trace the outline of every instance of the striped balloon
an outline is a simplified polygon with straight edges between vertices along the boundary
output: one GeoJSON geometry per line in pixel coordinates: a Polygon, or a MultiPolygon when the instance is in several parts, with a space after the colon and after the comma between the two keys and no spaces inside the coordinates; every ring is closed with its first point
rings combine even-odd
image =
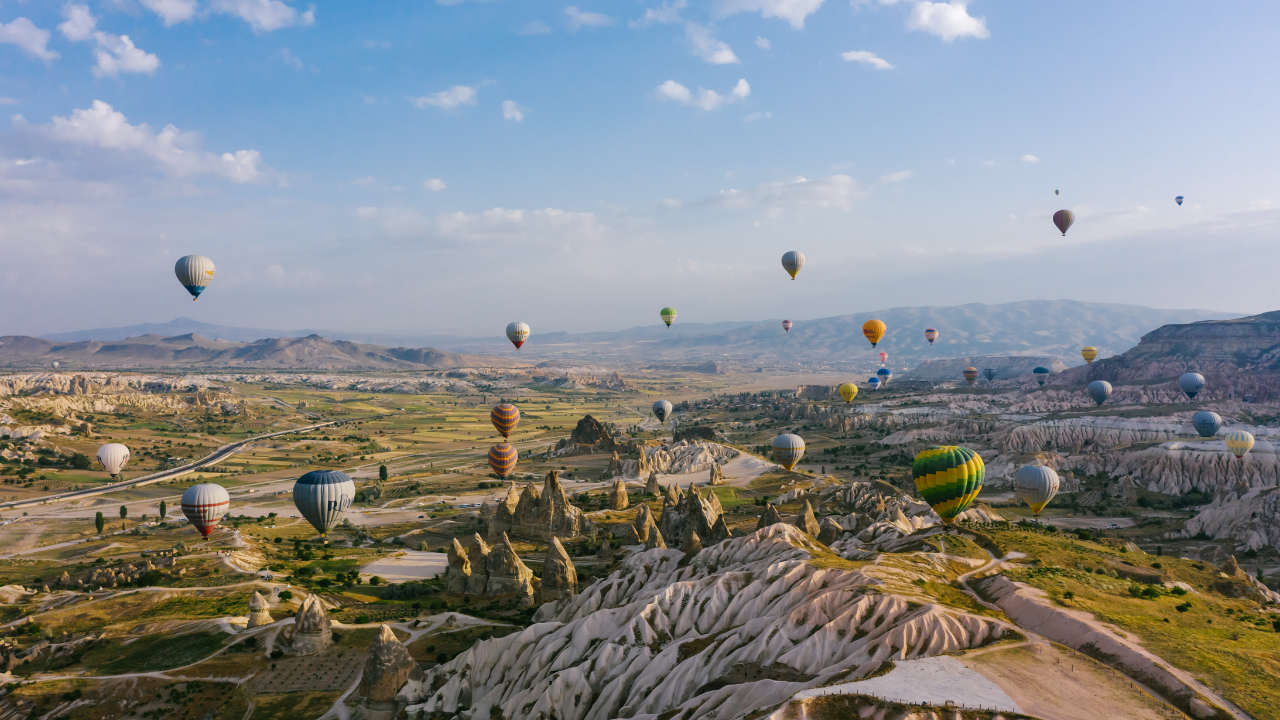
{"type": "Polygon", "coordinates": [[[504,480],[514,470],[518,457],[518,451],[514,446],[502,442],[491,447],[488,453],[488,462],[495,474],[504,480]]]}
{"type": "Polygon", "coordinates": [[[969,448],[958,446],[935,446],[921,452],[914,459],[912,473],[917,491],[939,516],[945,524],[952,524],[958,515],[965,510],[979,493],[985,477],[985,466],[980,456],[969,448]]]}
{"type": "Polygon", "coordinates": [[[1097,348],[1092,346],[1087,346],[1081,349],[1081,355],[1087,364],[1091,364],[1098,354],[1097,348]]]}
{"type": "Polygon", "coordinates": [[[677,316],[677,311],[672,307],[668,306],[661,309],[659,315],[668,328],[670,327],[677,316]]]}
{"type": "Polygon", "coordinates": [[[962,372],[962,375],[968,384],[973,385],[978,375],[978,370],[973,366],[965,368],[962,372]]]}
{"type": "Polygon", "coordinates": [[[323,537],[341,520],[343,514],[351,505],[354,499],[355,489],[354,481],[343,472],[331,470],[320,470],[306,473],[296,481],[293,490],[293,499],[296,507],[301,513],[323,537]]]}
{"type": "Polygon", "coordinates": [[[181,511],[192,524],[206,539],[229,510],[229,495],[223,487],[212,483],[203,483],[188,488],[181,497],[181,511]]]}
{"type": "Polygon", "coordinates": [[[516,427],[520,419],[520,413],[517,407],[509,403],[502,403],[494,407],[491,412],[491,421],[497,431],[506,439],[516,427]]]}
{"type": "Polygon", "coordinates": [[[1013,488],[1016,495],[1026,503],[1032,511],[1034,516],[1038,517],[1050,500],[1058,493],[1060,486],[1060,479],[1056,471],[1051,468],[1040,465],[1027,465],[1019,469],[1015,474],[1013,480],[1013,488]]]}
{"type": "Polygon", "coordinates": [[[193,297],[193,301],[197,299],[215,275],[214,263],[208,258],[198,255],[188,255],[179,259],[175,266],[175,273],[180,282],[193,297]]]}
{"type": "Polygon", "coordinates": [[[1249,432],[1240,430],[1236,430],[1228,433],[1224,437],[1224,442],[1229,451],[1239,459],[1242,459],[1251,450],[1255,443],[1254,436],[1249,432]]]}
{"type": "Polygon", "coordinates": [[[789,471],[793,469],[805,453],[805,444],[802,438],[796,435],[788,433],[775,437],[772,442],[773,459],[789,471]]]}
{"type": "Polygon", "coordinates": [[[931,346],[939,335],[939,331],[934,328],[927,328],[924,333],[924,336],[931,346]]]}
{"type": "Polygon", "coordinates": [[[782,326],[786,332],[790,332],[789,331],[793,325],[792,321],[788,320],[782,320],[782,326]]]}

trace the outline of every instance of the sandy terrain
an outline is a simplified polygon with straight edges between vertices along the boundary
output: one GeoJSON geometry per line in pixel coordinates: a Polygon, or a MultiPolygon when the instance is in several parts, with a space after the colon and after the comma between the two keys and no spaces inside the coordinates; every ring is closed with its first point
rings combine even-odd
{"type": "Polygon", "coordinates": [[[853,694],[872,696],[892,701],[915,704],[923,702],[940,706],[950,703],[974,709],[993,709],[1008,712],[1023,713],[1018,704],[997,684],[969,668],[961,661],[949,656],[937,656],[914,660],[898,661],[895,668],[887,674],[866,680],[807,690],[796,694],[795,700],[824,695],[853,694]]]}
{"type": "Polygon", "coordinates": [[[397,583],[414,580],[428,579],[446,571],[448,566],[448,556],[442,553],[407,550],[388,558],[380,559],[361,567],[361,578],[366,580],[375,575],[382,577],[386,581],[397,583]]]}

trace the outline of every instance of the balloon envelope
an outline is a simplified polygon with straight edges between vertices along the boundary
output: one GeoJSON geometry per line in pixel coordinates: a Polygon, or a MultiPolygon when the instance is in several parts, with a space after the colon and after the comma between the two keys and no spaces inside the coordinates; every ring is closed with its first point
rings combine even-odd
{"type": "Polygon", "coordinates": [[[672,411],[673,406],[669,401],[663,400],[658,400],[653,403],[652,410],[655,416],[661,422],[665,422],[665,421],[672,411]]]}
{"type": "Polygon", "coordinates": [[[887,353],[882,351],[878,355],[880,361],[883,365],[887,361],[888,357],[887,353]]]}
{"type": "Polygon", "coordinates": [[[974,367],[969,367],[962,370],[962,375],[967,382],[971,385],[975,382],[978,375],[978,370],[974,367]]]}
{"type": "Polygon", "coordinates": [[[890,369],[886,367],[882,367],[877,370],[876,374],[881,380],[882,384],[886,384],[892,378],[892,373],[890,369]]]}
{"type": "Polygon", "coordinates": [[[882,339],[887,329],[885,323],[877,319],[873,319],[865,322],[862,329],[864,335],[874,348],[881,339],[882,339]]]}
{"type": "Polygon", "coordinates": [[[789,332],[789,331],[793,325],[792,321],[788,320],[782,320],[782,326],[784,331],[789,332]]]}
{"type": "Polygon", "coordinates": [[[1192,418],[1192,426],[1201,437],[1214,437],[1224,424],[1221,418],[1217,413],[1209,411],[1199,411],[1194,414],[1192,418]]]}
{"type": "Polygon", "coordinates": [[[665,324],[670,327],[677,314],[675,309],[669,306],[661,309],[660,315],[665,324]]]}
{"type": "Polygon", "coordinates": [[[1074,214],[1069,210],[1062,209],[1056,212],[1053,217],[1053,221],[1055,225],[1061,232],[1064,237],[1069,227],[1074,223],[1074,214]]]}
{"type": "Polygon", "coordinates": [[[1235,430],[1224,436],[1224,442],[1233,455],[1241,460],[1254,446],[1255,440],[1253,435],[1245,431],[1239,430],[1235,430]]]}
{"type": "Polygon", "coordinates": [[[1180,388],[1190,399],[1194,399],[1205,387],[1205,380],[1203,376],[1198,373],[1186,373],[1180,376],[1178,382],[1180,388]]]}
{"type": "Polygon", "coordinates": [[[1037,380],[1040,386],[1043,386],[1047,380],[1050,370],[1043,367],[1037,367],[1033,369],[1032,374],[1037,380]]]}
{"type": "Polygon", "coordinates": [[[1176,196],[1175,199],[1176,202],[1180,207],[1183,203],[1184,197],[1182,196],[1176,196]]]}
{"type": "Polygon", "coordinates": [[[1081,357],[1089,364],[1091,364],[1098,354],[1097,348],[1092,346],[1088,346],[1081,349],[1081,357]]]}
{"type": "Polygon", "coordinates": [[[843,383],[837,388],[840,395],[845,402],[850,402],[857,397],[858,391],[856,384],[852,383],[843,383]]]}
{"type": "Polygon", "coordinates": [[[912,473],[917,491],[946,524],[951,524],[960,513],[964,511],[980,491],[985,477],[985,466],[980,456],[969,448],[958,446],[935,446],[921,452],[914,459],[912,473]]]}
{"type": "Polygon", "coordinates": [[[1112,387],[1109,382],[1101,380],[1095,380],[1087,385],[1087,392],[1097,405],[1101,405],[1109,398],[1112,393],[1112,387]]]}
{"type": "Polygon", "coordinates": [[[774,438],[772,444],[773,458],[787,470],[792,470],[804,454],[805,446],[803,439],[793,434],[783,434],[774,438]]]}
{"type": "Polygon", "coordinates": [[[1013,480],[1013,487],[1015,494],[1029,506],[1035,516],[1038,516],[1051,499],[1058,493],[1060,485],[1060,479],[1057,473],[1051,468],[1040,465],[1027,465],[1019,469],[1015,474],[1013,480]]]}
{"type": "Polygon", "coordinates": [[[794,279],[805,263],[805,256],[800,251],[788,251],[782,257],[782,264],[787,273],[794,279]]]}
{"type": "Polygon", "coordinates": [[[218,484],[203,483],[188,488],[181,497],[181,509],[184,515],[203,537],[208,537],[229,510],[229,496],[226,490],[218,484]]]}
{"type": "Polygon", "coordinates": [[[491,411],[491,421],[496,430],[506,439],[516,427],[520,419],[520,413],[518,408],[512,404],[508,403],[502,403],[494,407],[491,411]]]}
{"type": "Polygon", "coordinates": [[[925,338],[931,346],[939,335],[939,331],[934,328],[927,328],[924,333],[925,338]]]}
{"type": "Polygon", "coordinates": [[[116,477],[122,470],[130,458],[130,451],[125,445],[117,443],[104,444],[98,449],[96,457],[99,463],[112,477],[116,477]]]}
{"type": "Polygon", "coordinates": [[[518,452],[514,446],[502,442],[491,447],[488,453],[488,462],[494,473],[504,480],[512,472],[516,465],[518,457],[518,452]]]}
{"type": "Polygon", "coordinates": [[[868,378],[868,386],[873,390],[877,390],[880,384],[880,380],[877,376],[873,376],[868,378]]]}
{"type": "Polygon", "coordinates": [[[530,328],[525,322],[511,322],[506,328],[506,336],[518,350],[530,336],[530,328]]]}
{"type": "Polygon", "coordinates": [[[989,367],[982,369],[982,374],[985,379],[989,382],[993,380],[996,375],[996,369],[989,367]]]}
{"type": "Polygon", "coordinates": [[[180,282],[196,300],[207,286],[214,276],[215,272],[214,264],[209,258],[198,255],[188,255],[179,259],[175,265],[175,273],[180,282]]]}
{"type": "Polygon", "coordinates": [[[341,520],[343,514],[352,504],[355,493],[355,484],[349,476],[339,471],[331,470],[319,470],[306,473],[296,481],[293,490],[294,504],[302,515],[323,536],[341,520]]]}

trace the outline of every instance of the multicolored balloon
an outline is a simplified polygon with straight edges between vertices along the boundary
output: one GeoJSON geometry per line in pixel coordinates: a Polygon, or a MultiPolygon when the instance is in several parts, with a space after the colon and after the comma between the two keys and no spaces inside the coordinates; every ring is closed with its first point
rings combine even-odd
{"type": "Polygon", "coordinates": [[[974,384],[978,376],[978,370],[973,366],[965,368],[962,372],[962,375],[969,385],[974,384]]]}
{"type": "Polygon", "coordinates": [[[1224,442],[1229,451],[1239,459],[1242,459],[1251,450],[1255,443],[1254,436],[1247,431],[1239,430],[1235,430],[1224,436],[1224,442]]]}
{"type": "Polygon", "coordinates": [[[1058,492],[1060,487],[1060,479],[1057,473],[1051,468],[1039,464],[1022,466],[1015,474],[1013,480],[1013,488],[1016,495],[1026,503],[1032,511],[1037,518],[1044,508],[1058,492]]]}
{"type": "Polygon", "coordinates": [[[1184,374],[1179,377],[1178,384],[1181,390],[1187,395],[1189,399],[1193,399],[1205,388],[1205,378],[1199,373],[1190,372],[1184,374]]]}
{"type": "Polygon", "coordinates": [[[927,328],[924,332],[924,336],[931,346],[939,335],[939,331],[934,328],[927,328]]]}
{"type": "Polygon", "coordinates": [[[1042,367],[1037,367],[1033,369],[1032,373],[1041,387],[1043,386],[1047,380],[1051,371],[1049,369],[1042,367]]]}
{"type": "Polygon", "coordinates": [[[675,309],[669,306],[661,309],[660,312],[660,316],[668,328],[670,327],[675,319],[677,314],[675,309]]]}
{"type": "Polygon", "coordinates": [[[1175,197],[1175,201],[1180,207],[1183,203],[1184,197],[1180,195],[1175,197]]]}
{"type": "Polygon", "coordinates": [[[790,472],[804,455],[805,445],[803,439],[796,435],[788,433],[775,437],[772,442],[772,449],[773,459],[790,472]]]}
{"type": "Polygon", "coordinates": [[[1088,346],[1081,349],[1081,355],[1087,364],[1091,364],[1098,355],[1098,351],[1096,347],[1088,346]]]}
{"type": "Polygon", "coordinates": [[[884,322],[877,319],[873,319],[865,322],[862,329],[864,335],[874,348],[886,333],[887,328],[884,322]]]}
{"type": "Polygon", "coordinates": [[[1074,221],[1074,214],[1069,210],[1064,209],[1056,212],[1053,216],[1053,221],[1055,225],[1061,232],[1064,237],[1066,233],[1074,221]]]}
{"type": "Polygon", "coordinates": [[[882,351],[877,355],[882,365],[886,362],[888,358],[888,354],[882,351]]]}
{"type": "Polygon", "coordinates": [[[673,407],[669,401],[663,400],[658,400],[653,403],[652,407],[652,411],[656,418],[661,422],[665,422],[665,421],[672,411],[673,407]]]}
{"type": "Polygon", "coordinates": [[[877,370],[876,375],[880,378],[882,387],[887,385],[892,376],[892,370],[886,367],[882,367],[877,370]]]}
{"type": "Polygon", "coordinates": [[[515,405],[508,403],[502,403],[495,406],[491,411],[491,421],[496,430],[506,439],[514,430],[518,424],[520,419],[520,414],[519,410],[515,405]]]}
{"type": "Polygon", "coordinates": [[[506,336],[518,350],[525,343],[530,335],[530,328],[525,322],[511,322],[506,328],[506,336]]]}
{"type": "Polygon", "coordinates": [[[216,527],[229,510],[229,496],[226,490],[219,485],[211,483],[201,483],[188,488],[181,497],[181,511],[194,527],[206,538],[216,527]]]}
{"type": "Polygon", "coordinates": [[[215,269],[213,262],[209,258],[199,255],[188,255],[179,259],[175,266],[175,273],[181,284],[193,297],[195,302],[214,277],[215,269]]]}
{"type": "Polygon", "coordinates": [[[1109,398],[1112,393],[1113,389],[1109,382],[1102,380],[1095,380],[1087,385],[1087,392],[1099,407],[1109,398]]]}
{"type": "Polygon", "coordinates": [[[333,470],[318,470],[306,473],[297,480],[293,488],[293,499],[296,507],[320,534],[322,538],[327,537],[327,531],[338,524],[346,510],[351,506],[355,495],[355,483],[347,474],[333,470]]]}
{"type": "Polygon", "coordinates": [[[853,383],[843,383],[838,386],[838,391],[842,399],[847,403],[855,399],[858,393],[858,387],[853,383]]]}
{"type": "Polygon", "coordinates": [[[792,280],[794,280],[799,271],[802,269],[805,263],[805,257],[800,251],[787,251],[782,257],[782,264],[787,273],[791,276],[792,280]]]}
{"type": "Polygon", "coordinates": [[[879,378],[875,376],[869,377],[867,382],[870,389],[874,391],[878,389],[881,383],[879,378]]]}
{"type": "Polygon", "coordinates": [[[993,380],[997,374],[995,369],[990,367],[982,369],[982,374],[985,379],[989,382],[993,380]]]}
{"type": "Polygon", "coordinates": [[[792,321],[788,320],[783,320],[781,324],[785,332],[789,332],[789,331],[793,325],[792,321]]]}
{"type": "Polygon", "coordinates": [[[977,496],[981,489],[985,476],[985,466],[980,456],[973,450],[960,446],[935,446],[920,452],[914,459],[912,473],[916,489],[945,524],[952,524],[958,515],[964,511],[977,496]]]}
{"type": "Polygon", "coordinates": [[[491,468],[501,479],[506,479],[514,469],[517,463],[518,452],[515,447],[507,443],[493,444],[488,453],[488,461],[491,468]]]}
{"type": "Polygon", "coordinates": [[[103,444],[98,450],[96,456],[101,467],[113,477],[117,477],[130,459],[130,451],[125,445],[117,443],[103,444]]]}
{"type": "Polygon", "coordinates": [[[1201,437],[1214,437],[1223,425],[1223,421],[1217,413],[1209,411],[1199,411],[1194,414],[1192,418],[1192,426],[1201,437]]]}

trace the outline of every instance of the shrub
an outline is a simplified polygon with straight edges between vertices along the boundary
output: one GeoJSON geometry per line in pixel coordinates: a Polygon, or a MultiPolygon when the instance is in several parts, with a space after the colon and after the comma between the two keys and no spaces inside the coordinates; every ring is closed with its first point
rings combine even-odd
{"type": "Polygon", "coordinates": [[[1184,613],[1191,609],[1192,605],[1190,602],[1185,602],[1180,604],[1175,607],[1175,610],[1181,613],[1184,613]]]}
{"type": "Polygon", "coordinates": [[[1175,596],[1181,597],[1186,595],[1188,591],[1184,588],[1179,586],[1180,587],[1175,587],[1170,590],[1170,593],[1175,596]]]}
{"type": "Polygon", "coordinates": [[[1075,595],[1073,591],[1067,591],[1063,593],[1062,597],[1067,600],[1073,599],[1075,595]]]}

